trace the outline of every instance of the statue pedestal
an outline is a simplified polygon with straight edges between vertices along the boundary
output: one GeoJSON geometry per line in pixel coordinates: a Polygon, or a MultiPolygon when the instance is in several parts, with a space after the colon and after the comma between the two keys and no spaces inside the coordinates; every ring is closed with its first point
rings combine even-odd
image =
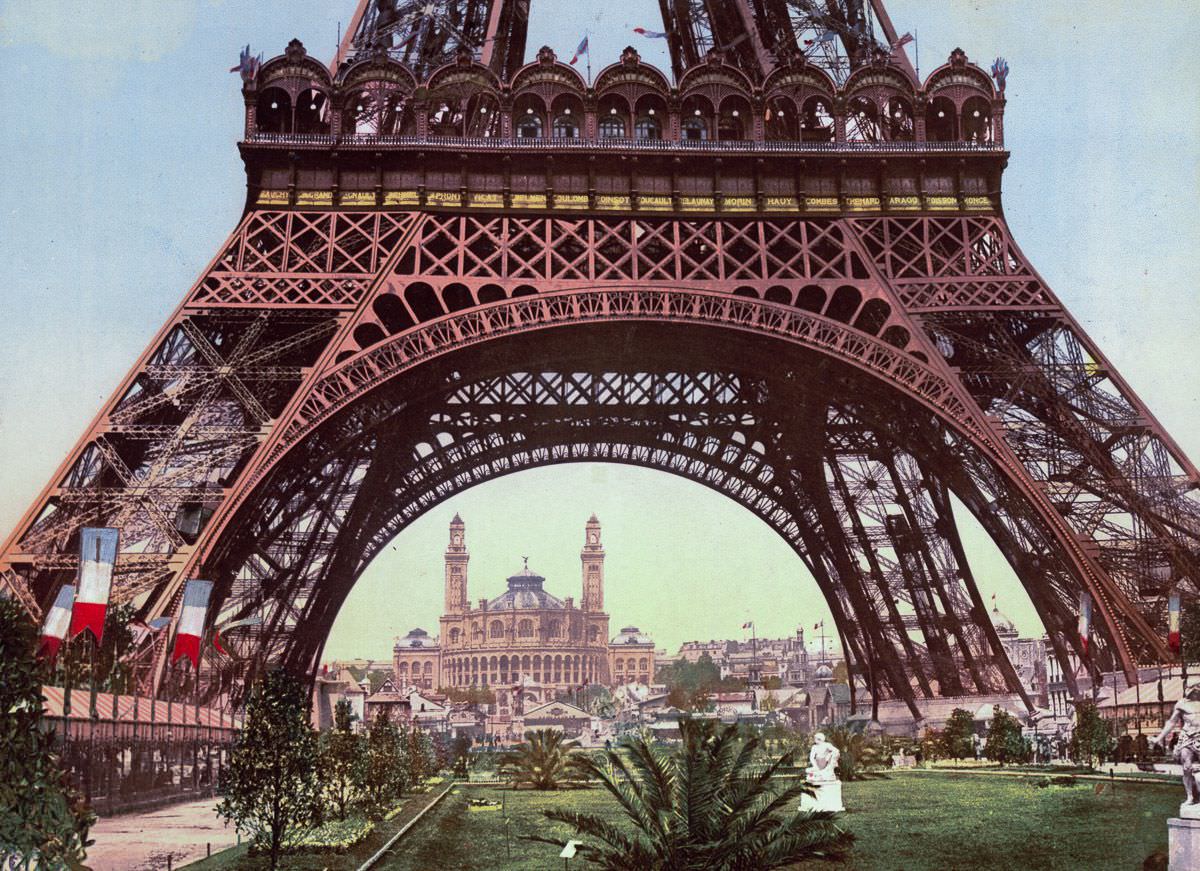
{"type": "Polygon", "coordinates": [[[1168,853],[1169,859],[1169,871],[1189,871],[1200,868],[1200,819],[1171,818],[1167,820],[1169,841],[1168,853]]]}
{"type": "Polygon", "coordinates": [[[815,796],[801,795],[799,809],[803,811],[820,811],[841,812],[845,811],[842,801],[842,785],[840,780],[819,782],[810,782],[809,784],[814,790],[815,796]]]}

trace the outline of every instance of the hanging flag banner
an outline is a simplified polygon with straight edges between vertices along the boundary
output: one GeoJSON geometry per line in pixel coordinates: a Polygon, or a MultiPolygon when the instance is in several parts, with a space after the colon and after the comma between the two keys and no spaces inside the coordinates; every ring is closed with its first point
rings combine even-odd
{"type": "Polygon", "coordinates": [[[213,585],[212,581],[192,579],[188,581],[185,587],[182,611],[179,621],[173,648],[172,664],[183,656],[187,656],[194,666],[198,668],[201,649],[201,640],[204,634],[204,620],[213,585]]]}
{"type": "Polygon", "coordinates": [[[52,665],[67,633],[71,619],[71,612],[76,590],[75,585],[69,584],[61,586],[53,605],[46,616],[39,643],[39,654],[45,656],[52,665]]]}
{"type": "Polygon", "coordinates": [[[1171,651],[1177,654],[1181,653],[1181,602],[1179,593],[1171,593],[1168,599],[1168,645],[1171,651]]]}
{"type": "Polygon", "coordinates": [[[650,31],[640,27],[633,28],[633,32],[647,38],[660,39],[665,39],[669,36],[667,33],[663,32],[650,31]]]}
{"type": "Polygon", "coordinates": [[[1092,598],[1088,591],[1080,592],[1079,607],[1078,632],[1083,652],[1086,654],[1088,650],[1091,622],[1092,598]]]}
{"type": "Polygon", "coordinates": [[[212,638],[213,647],[220,653],[226,656],[233,657],[224,646],[221,639],[222,633],[227,633],[235,629],[250,626],[261,625],[263,621],[261,616],[257,615],[248,617],[233,621],[214,628],[212,638]]]}
{"type": "Polygon", "coordinates": [[[588,37],[586,34],[579,44],[573,56],[570,61],[570,65],[575,65],[581,56],[589,53],[588,37]]]}
{"type": "Polygon", "coordinates": [[[101,643],[118,545],[118,530],[114,528],[98,528],[84,527],[81,531],[81,559],[78,577],[78,588],[73,608],[69,636],[75,637],[86,629],[91,631],[97,643],[101,643]]]}

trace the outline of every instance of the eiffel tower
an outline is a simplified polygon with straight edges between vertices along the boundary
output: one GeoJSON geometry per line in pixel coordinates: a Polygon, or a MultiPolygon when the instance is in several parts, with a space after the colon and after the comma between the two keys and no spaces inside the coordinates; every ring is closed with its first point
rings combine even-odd
{"type": "Polygon", "coordinates": [[[1003,218],[1005,69],[982,70],[960,50],[920,81],[881,0],[660,0],[672,70],[654,69],[629,47],[590,84],[546,47],[525,64],[528,0],[362,0],[331,66],[316,60],[294,39],[277,58],[243,63],[245,209],[235,228],[0,551],[0,586],[39,616],[77,572],[80,528],[112,525],[122,534],[112,593],[148,619],[177,615],[186,578],[215,581],[209,620],[258,619],[240,638],[239,682],[271,663],[312,675],[339,607],[370,560],[415,518],[473,484],[536,466],[589,460],[640,465],[693,479],[743,504],[792,546],[824,593],[852,672],[920,718],[921,699],[1002,692],[1026,694],[987,614],[954,517],[955,500],[971,513],[1015,570],[1042,620],[1057,659],[1134,676],[1137,663],[1168,662],[1167,596],[1195,596],[1200,522],[1197,471],[1021,254],[1003,218]],[[1096,605],[1090,645],[1075,631],[1082,593],[1096,605]]]}

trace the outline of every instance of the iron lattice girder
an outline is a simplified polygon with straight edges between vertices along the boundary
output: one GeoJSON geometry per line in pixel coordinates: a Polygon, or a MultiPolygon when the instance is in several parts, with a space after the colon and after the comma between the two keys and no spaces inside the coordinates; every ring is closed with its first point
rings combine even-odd
{"type": "MultiPolygon", "coordinates": [[[[970,506],[1021,573],[1060,653],[1071,647],[1068,625],[1081,583],[1097,593],[1101,620],[1115,641],[1097,638],[1093,649],[1119,663],[1163,655],[1164,599],[1142,593],[1163,585],[1164,554],[1171,583],[1190,586],[1196,545],[1196,472],[1073,324],[1018,251],[1001,219],[982,215],[788,219],[713,217],[666,218],[280,210],[249,214],[7,545],[2,579],[28,601],[45,603],[68,571],[79,525],[120,522],[124,544],[163,558],[165,567],[137,565],[123,546],[113,592],[121,600],[160,584],[149,608],[159,612],[175,607],[182,576],[226,559],[230,523],[257,489],[284,480],[290,454],[322,427],[334,424],[366,395],[405,372],[525,333],[548,336],[557,328],[664,322],[769,342],[780,340],[868,373],[951,424],[939,438],[973,460],[954,459],[928,439],[914,457],[941,456],[947,482],[958,494],[973,487],[970,506]],[[214,513],[198,522],[195,540],[179,531],[181,511],[214,513]]],[[[330,464],[322,476],[291,480],[300,532],[278,533],[278,552],[261,548],[239,589],[292,589],[271,575],[299,574],[307,561],[314,579],[347,542],[337,508],[304,493],[318,479],[351,505],[367,467],[361,458],[330,464]]],[[[796,522],[796,508],[747,473],[722,477],[792,542],[812,539],[815,520],[796,522]]],[[[585,434],[562,431],[563,444],[524,456],[480,452],[478,462],[493,470],[605,455],[585,434]]],[[[318,590],[275,604],[279,621],[256,634],[282,656],[318,590]]],[[[680,450],[629,446],[642,463],[705,477],[703,461],[680,450]]],[[[672,389],[660,372],[658,386],[557,385],[567,402],[672,389]]],[[[687,410],[717,428],[732,420],[743,397],[722,405],[709,386],[687,410]]],[[[422,496],[418,512],[470,484],[477,472],[465,455],[455,473],[422,496]]],[[[848,559],[826,555],[811,560],[815,574],[837,579],[853,568],[848,559]]],[[[863,640],[849,633],[846,641],[859,664],[868,659],[863,640]]],[[[950,566],[944,553],[913,557],[923,565],[950,566]]],[[[270,515],[292,502],[282,490],[264,509],[270,515]]],[[[880,622],[872,640],[900,643],[880,622]]],[[[895,693],[908,692],[906,680],[893,673],[895,693]]],[[[861,606],[838,600],[843,616],[861,606]]]]}

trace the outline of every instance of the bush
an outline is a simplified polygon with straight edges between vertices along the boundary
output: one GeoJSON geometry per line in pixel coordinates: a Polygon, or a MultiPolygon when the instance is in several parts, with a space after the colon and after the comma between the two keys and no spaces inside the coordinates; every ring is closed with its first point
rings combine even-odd
{"type": "Polygon", "coordinates": [[[314,827],[297,830],[285,838],[282,846],[285,852],[298,853],[344,853],[368,836],[374,829],[374,823],[362,817],[352,816],[346,819],[330,821],[314,827]]]}

